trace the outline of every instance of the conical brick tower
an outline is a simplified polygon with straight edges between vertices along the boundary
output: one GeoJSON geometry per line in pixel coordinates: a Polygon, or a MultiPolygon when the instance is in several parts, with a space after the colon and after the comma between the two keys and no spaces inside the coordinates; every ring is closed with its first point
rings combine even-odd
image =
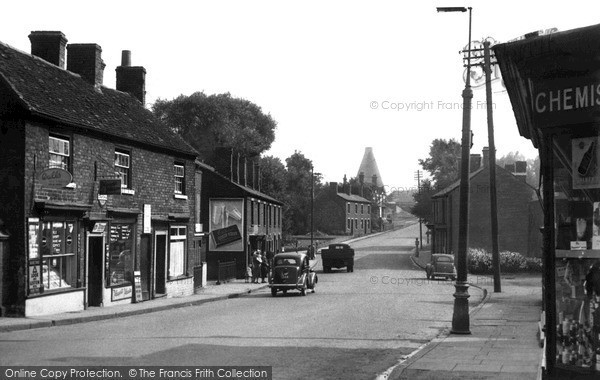
{"type": "Polygon", "coordinates": [[[365,184],[373,185],[373,176],[375,175],[377,180],[376,187],[384,187],[383,182],[374,156],[372,147],[366,147],[365,152],[363,157],[357,174],[357,178],[360,178],[362,172],[363,176],[365,184]]]}

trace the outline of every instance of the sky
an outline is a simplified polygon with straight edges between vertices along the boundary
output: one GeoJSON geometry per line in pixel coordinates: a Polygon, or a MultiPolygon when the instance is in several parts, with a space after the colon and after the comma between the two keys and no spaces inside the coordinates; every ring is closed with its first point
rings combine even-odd
{"type": "MultiPolygon", "coordinates": [[[[58,30],[64,33],[69,43],[98,43],[105,63],[104,86],[115,88],[115,69],[120,63],[122,50],[131,50],[132,65],[146,67],[147,108],[157,99],[169,99],[202,91],[207,94],[229,93],[256,103],[277,122],[275,141],[266,153],[284,160],[297,150],[313,162],[314,170],[322,174],[324,181],[342,181],[344,175],[355,178],[366,147],[372,147],[384,183],[388,191],[416,188],[415,171],[422,170],[417,161],[428,157],[431,143],[436,138],[461,140],[463,114],[461,93],[464,88],[462,60],[459,51],[468,43],[468,13],[436,13],[436,6],[472,7],[472,42],[491,37],[501,43],[533,31],[556,28],[561,31],[600,23],[600,4],[596,1],[460,1],[351,1],[219,0],[124,1],[18,0],[2,4],[3,21],[0,25],[0,41],[25,52],[30,53],[29,32],[36,30],[58,30]]],[[[530,142],[519,135],[511,105],[501,81],[493,83],[494,136],[498,157],[517,151],[527,158],[536,158],[537,151],[530,142]]],[[[472,126],[474,137],[472,153],[480,153],[488,143],[484,87],[473,89],[472,126]]]]}

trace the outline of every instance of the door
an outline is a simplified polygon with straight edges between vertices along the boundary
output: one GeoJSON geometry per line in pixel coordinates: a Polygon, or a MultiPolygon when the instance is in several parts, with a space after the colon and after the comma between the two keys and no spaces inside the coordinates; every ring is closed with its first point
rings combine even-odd
{"type": "Polygon", "coordinates": [[[151,243],[151,234],[144,234],[141,236],[140,249],[140,268],[141,280],[142,300],[148,300],[150,297],[151,271],[152,256],[151,243]]]}
{"type": "Polygon", "coordinates": [[[155,237],[155,296],[162,296],[166,294],[166,264],[167,242],[167,231],[157,231],[155,237]]]}
{"type": "Polygon", "coordinates": [[[103,236],[98,236],[88,235],[87,249],[88,255],[88,282],[87,286],[88,290],[88,306],[102,306],[103,302],[103,263],[104,241],[103,236]]]}

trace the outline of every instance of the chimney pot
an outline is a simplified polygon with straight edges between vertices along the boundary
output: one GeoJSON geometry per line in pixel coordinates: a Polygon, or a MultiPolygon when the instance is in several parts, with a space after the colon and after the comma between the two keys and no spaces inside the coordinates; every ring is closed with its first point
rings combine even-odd
{"type": "Polygon", "coordinates": [[[489,147],[483,147],[482,152],[482,165],[483,167],[487,167],[489,166],[490,152],[489,147]]]}
{"type": "Polygon", "coordinates": [[[127,67],[131,66],[131,51],[129,50],[122,50],[122,53],[121,66],[127,67]]]}

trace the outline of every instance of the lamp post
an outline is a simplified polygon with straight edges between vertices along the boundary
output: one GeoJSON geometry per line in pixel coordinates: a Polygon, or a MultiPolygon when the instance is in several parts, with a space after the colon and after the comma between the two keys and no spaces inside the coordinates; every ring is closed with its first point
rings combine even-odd
{"type": "Polygon", "coordinates": [[[470,156],[471,134],[470,128],[471,120],[471,102],[473,95],[470,83],[471,57],[471,21],[472,7],[438,7],[437,12],[464,12],[469,11],[469,31],[468,42],[467,75],[465,87],[462,93],[463,101],[463,115],[461,149],[461,169],[459,215],[458,250],[456,258],[457,270],[457,280],[455,284],[454,303],[454,308],[451,333],[456,334],[470,334],[469,321],[469,306],[468,299],[470,296],[468,292],[467,273],[468,216],[469,206],[469,178],[470,170],[469,166],[470,156]]]}

